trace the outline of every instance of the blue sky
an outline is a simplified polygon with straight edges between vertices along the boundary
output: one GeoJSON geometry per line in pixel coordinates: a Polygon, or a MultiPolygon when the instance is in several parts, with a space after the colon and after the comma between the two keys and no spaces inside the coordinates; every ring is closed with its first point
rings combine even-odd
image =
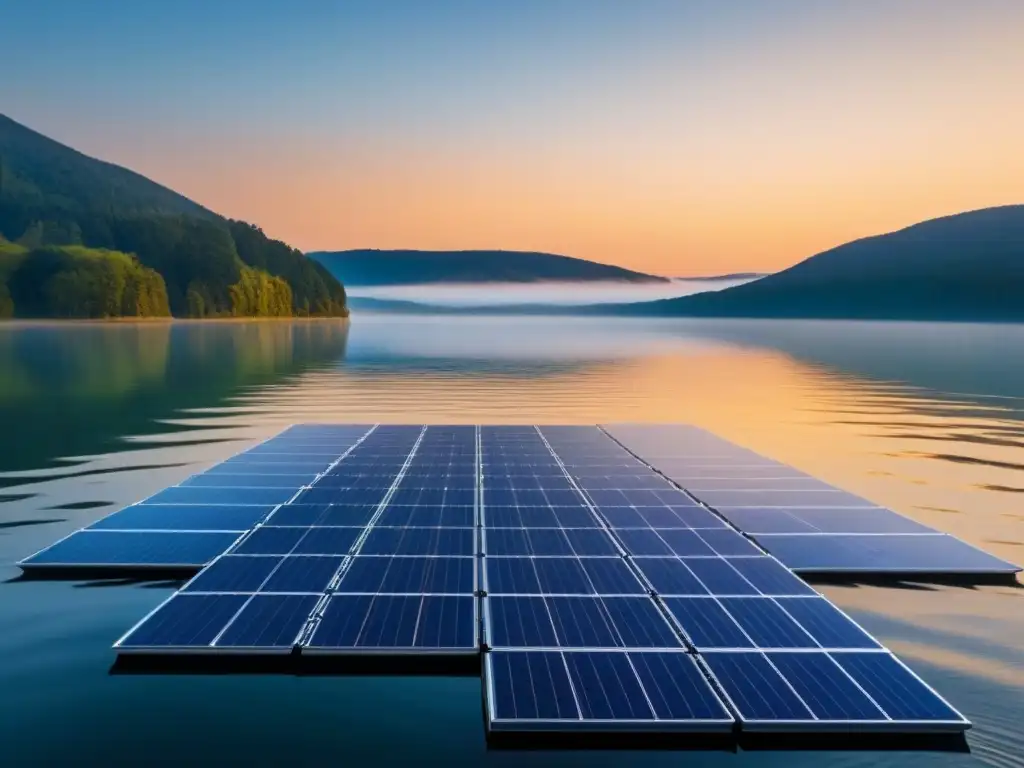
{"type": "Polygon", "coordinates": [[[0,43],[7,63],[0,84],[0,111],[82,151],[134,168],[225,214],[259,222],[270,233],[308,249],[356,247],[500,247],[558,251],[673,275],[776,269],[839,242],[959,210],[1024,200],[1020,72],[1024,72],[1024,3],[1019,0],[857,0],[616,0],[301,1],[239,0],[9,0],[0,11],[0,43]]]}

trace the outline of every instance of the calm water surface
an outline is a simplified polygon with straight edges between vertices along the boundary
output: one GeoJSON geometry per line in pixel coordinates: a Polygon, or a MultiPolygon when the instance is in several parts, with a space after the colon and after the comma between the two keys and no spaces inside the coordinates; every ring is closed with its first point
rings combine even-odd
{"type": "Polygon", "coordinates": [[[826,593],[893,649],[973,721],[969,755],[898,753],[487,752],[483,736],[480,681],[468,678],[320,678],[110,675],[112,641],[169,594],[173,584],[21,582],[13,562],[67,533],[210,465],[293,422],[580,423],[603,421],[689,421],[1021,563],[1024,557],[1024,327],[925,324],[375,317],[358,316],[350,326],[329,322],[148,325],[0,326],[0,765],[408,764],[530,766],[1024,766],[1024,591],[1010,587],[827,587],[826,593]]]}

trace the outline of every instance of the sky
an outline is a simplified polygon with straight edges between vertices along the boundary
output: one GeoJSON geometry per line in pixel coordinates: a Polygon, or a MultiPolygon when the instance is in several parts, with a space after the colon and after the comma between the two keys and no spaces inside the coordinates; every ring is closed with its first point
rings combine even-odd
{"type": "Polygon", "coordinates": [[[1019,0],[514,0],[291,0],[0,0],[0,112],[91,155],[127,166],[227,216],[248,220],[305,251],[357,248],[516,249],[556,252],[670,276],[774,271],[846,241],[960,211],[1024,201],[1024,3],[1019,0]]]}

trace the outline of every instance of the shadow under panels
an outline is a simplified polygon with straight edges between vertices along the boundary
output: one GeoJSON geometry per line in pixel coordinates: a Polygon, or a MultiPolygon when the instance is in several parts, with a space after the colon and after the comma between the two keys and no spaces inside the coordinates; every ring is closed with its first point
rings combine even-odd
{"type": "Polygon", "coordinates": [[[606,432],[656,470],[740,530],[793,571],[807,575],[862,577],[942,577],[1012,580],[1020,567],[987,553],[959,539],[929,527],[696,428],[683,425],[609,425],[606,432]]]}

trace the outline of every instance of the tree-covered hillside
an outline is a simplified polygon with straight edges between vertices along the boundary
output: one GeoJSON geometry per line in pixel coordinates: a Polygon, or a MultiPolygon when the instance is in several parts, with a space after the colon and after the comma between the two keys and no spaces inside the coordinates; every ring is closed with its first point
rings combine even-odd
{"type": "Polygon", "coordinates": [[[103,297],[104,314],[92,315],[95,291],[115,291],[120,282],[104,279],[93,285],[86,277],[96,270],[123,270],[126,257],[143,274],[153,273],[162,279],[166,304],[174,315],[193,317],[246,316],[347,316],[345,289],[324,267],[282,242],[269,239],[257,226],[222,218],[174,192],[124,168],[90,158],[0,115],[0,237],[6,238],[8,255],[17,246],[17,275],[42,277],[59,261],[62,289],[43,302],[41,285],[35,295],[23,284],[14,291],[14,266],[0,267],[0,301],[13,316],[118,316],[112,309],[127,306],[111,292],[103,297]],[[71,290],[80,277],[80,293],[71,290]],[[85,248],[98,250],[87,257],[85,248]]]}
{"type": "Polygon", "coordinates": [[[308,256],[324,265],[335,277],[351,286],[368,286],[449,283],[527,283],[547,281],[578,282],[611,281],[638,283],[665,283],[668,279],[611,265],[555,254],[531,252],[490,250],[450,251],[383,250],[350,250],[337,252],[312,252],[308,256]]]}

